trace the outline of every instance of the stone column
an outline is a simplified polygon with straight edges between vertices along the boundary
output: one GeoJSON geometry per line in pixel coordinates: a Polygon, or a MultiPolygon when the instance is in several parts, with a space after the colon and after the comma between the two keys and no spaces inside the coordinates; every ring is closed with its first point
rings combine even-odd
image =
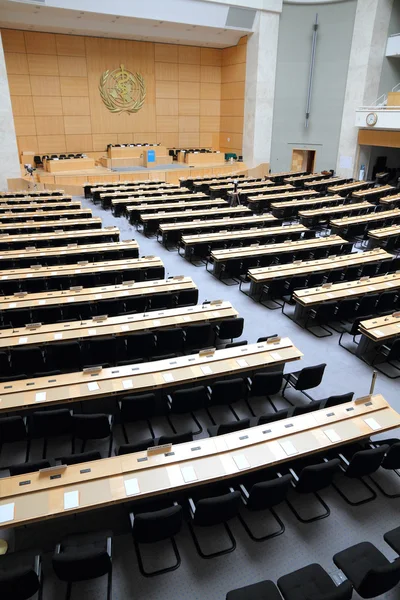
{"type": "MultiPolygon", "coordinates": [[[[359,130],[355,125],[355,112],[358,107],[369,105],[377,100],[380,79],[388,32],[393,0],[358,0],[353,33],[343,110],[336,171],[341,176],[358,178],[359,160],[357,139],[359,130]]],[[[368,160],[368,156],[364,156],[363,161],[368,160]]]]}
{"type": "Polygon", "coordinates": [[[8,80],[7,75],[1,35],[0,33],[0,190],[7,190],[7,178],[14,178],[21,176],[18,150],[12,110],[8,80]]]}
{"type": "Polygon", "coordinates": [[[258,11],[255,24],[254,33],[248,38],[247,47],[244,119],[243,144],[243,159],[250,168],[262,163],[270,161],[275,83],[278,43],[280,12],[270,12],[258,11]]]}

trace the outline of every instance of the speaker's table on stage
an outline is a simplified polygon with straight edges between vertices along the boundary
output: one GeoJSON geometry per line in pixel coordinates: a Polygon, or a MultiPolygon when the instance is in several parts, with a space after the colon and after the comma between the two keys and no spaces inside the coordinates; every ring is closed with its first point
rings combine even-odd
{"type": "Polygon", "coordinates": [[[209,152],[205,153],[197,152],[186,152],[185,157],[185,163],[192,166],[211,165],[221,165],[225,164],[225,154],[222,152],[209,152]]]}
{"type": "Polygon", "coordinates": [[[54,159],[50,160],[44,159],[44,169],[51,173],[69,171],[75,171],[86,170],[95,168],[95,162],[93,158],[73,158],[67,159],[56,160],[54,159]]]}

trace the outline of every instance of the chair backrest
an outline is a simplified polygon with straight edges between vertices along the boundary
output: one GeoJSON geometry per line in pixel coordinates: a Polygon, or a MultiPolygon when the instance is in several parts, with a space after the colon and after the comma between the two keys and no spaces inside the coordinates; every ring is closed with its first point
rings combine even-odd
{"type": "Polygon", "coordinates": [[[14,416],[4,417],[0,419],[0,444],[26,440],[27,434],[25,423],[22,416],[12,415],[14,416]]]}
{"type": "Polygon", "coordinates": [[[207,323],[202,324],[193,324],[186,328],[185,333],[185,344],[189,346],[195,346],[200,347],[209,342],[211,334],[211,324],[207,323]]]}
{"type": "Polygon", "coordinates": [[[154,438],[148,438],[142,441],[132,444],[126,444],[122,445],[118,448],[117,455],[123,455],[147,450],[147,448],[154,446],[154,438]]]}
{"type": "Polygon", "coordinates": [[[307,405],[299,406],[294,407],[292,414],[292,416],[296,416],[306,414],[312,412],[321,408],[321,401],[313,401],[307,405]]]}
{"type": "Polygon", "coordinates": [[[124,396],[120,401],[120,411],[121,421],[127,423],[152,417],[156,414],[156,397],[154,393],[147,393],[145,394],[124,396]]]}
{"type": "Polygon", "coordinates": [[[32,433],[33,437],[40,437],[49,438],[58,436],[71,434],[73,426],[72,415],[68,409],[57,409],[53,410],[34,412],[31,417],[32,429],[32,433]]]}
{"type": "Polygon", "coordinates": [[[171,413],[182,414],[204,408],[208,400],[207,392],[205,386],[195,386],[197,387],[187,388],[175,391],[172,395],[171,413]]]}
{"type": "Polygon", "coordinates": [[[191,431],[187,431],[189,432],[185,432],[178,434],[160,436],[158,443],[159,445],[168,444],[176,444],[188,442],[193,441],[193,435],[191,431]]]}
{"type": "Polygon", "coordinates": [[[350,393],[339,395],[335,395],[328,397],[325,401],[321,401],[323,402],[323,407],[326,408],[338,405],[347,403],[352,401],[354,395],[354,391],[350,393]]]}
{"type": "Polygon", "coordinates": [[[250,393],[251,396],[262,397],[273,395],[277,394],[280,390],[282,386],[283,377],[283,373],[256,373],[252,378],[250,393]]]}
{"type": "Polygon", "coordinates": [[[394,588],[400,582],[400,558],[398,558],[391,563],[388,561],[387,565],[370,569],[365,575],[361,582],[357,587],[357,591],[360,596],[364,598],[374,598],[394,588]]]}
{"type": "Polygon", "coordinates": [[[98,460],[101,460],[102,457],[100,451],[90,451],[86,452],[60,457],[60,464],[71,465],[98,460]]]}
{"type": "Polygon", "coordinates": [[[37,574],[33,568],[28,569],[22,565],[5,572],[1,571],[0,574],[0,597],[12,600],[27,600],[35,595],[40,590],[40,582],[37,574]]]}
{"type": "Polygon", "coordinates": [[[166,329],[163,329],[157,332],[157,351],[168,351],[177,352],[182,350],[183,346],[183,341],[184,337],[182,328],[170,328],[166,329]]]}
{"type": "Polygon", "coordinates": [[[126,340],[127,358],[139,358],[152,356],[155,352],[156,344],[155,335],[151,332],[142,333],[134,334],[129,335],[124,338],[126,340]]]}
{"type": "Polygon", "coordinates": [[[239,492],[235,491],[222,495],[199,500],[196,505],[196,510],[194,516],[194,524],[201,526],[211,526],[226,522],[231,519],[237,516],[241,505],[241,496],[239,492]]]}
{"type": "Polygon", "coordinates": [[[222,404],[224,405],[233,403],[242,398],[244,390],[244,382],[242,378],[235,378],[214,382],[211,387],[211,405],[222,404]]]}
{"type": "Polygon", "coordinates": [[[217,431],[217,435],[221,435],[233,432],[242,430],[250,427],[250,418],[245,418],[237,421],[233,421],[228,423],[226,423],[219,425],[217,431]]]}
{"type": "Polygon", "coordinates": [[[59,369],[63,372],[72,372],[79,371],[81,367],[80,347],[78,342],[74,341],[67,341],[47,345],[46,350],[46,359],[53,369],[59,369]]]}
{"type": "Polygon", "coordinates": [[[380,466],[386,453],[389,449],[389,446],[385,444],[380,447],[356,452],[352,457],[345,473],[349,478],[357,478],[374,473],[380,466]]]}
{"type": "Polygon", "coordinates": [[[43,460],[35,462],[27,462],[9,466],[9,471],[11,476],[19,475],[38,471],[42,469],[48,468],[51,466],[49,460],[43,460]]]}
{"type": "Polygon", "coordinates": [[[44,362],[41,349],[37,346],[32,346],[28,348],[12,348],[10,352],[11,360],[11,368],[13,373],[17,374],[21,372],[29,374],[43,370],[44,362]]]}
{"type": "Polygon", "coordinates": [[[400,440],[390,445],[390,447],[381,464],[382,468],[388,469],[392,470],[400,468],[400,440]]]}
{"type": "Polygon", "coordinates": [[[303,368],[300,372],[295,386],[294,386],[296,390],[308,390],[318,386],[321,383],[326,366],[327,364],[323,363],[318,365],[303,368]]]}
{"type": "Polygon", "coordinates": [[[219,331],[218,335],[220,339],[230,339],[239,337],[243,333],[244,323],[244,319],[240,317],[230,318],[225,320],[220,323],[219,331]]]}
{"type": "Polygon", "coordinates": [[[308,493],[317,491],[323,489],[331,484],[335,474],[339,469],[340,463],[339,459],[333,459],[325,462],[307,466],[300,472],[299,479],[296,485],[296,490],[300,493],[308,493]]]}
{"type": "Polygon", "coordinates": [[[58,578],[63,581],[74,582],[88,580],[103,576],[111,571],[111,559],[105,548],[98,548],[94,545],[89,545],[86,547],[81,545],[79,548],[67,549],[67,551],[53,554],[52,563],[53,569],[58,578]]]}
{"type": "Polygon", "coordinates": [[[79,414],[73,416],[74,436],[80,439],[102,439],[108,437],[111,432],[111,428],[108,414],[96,413],[94,414],[79,414]]]}
{"type": "Polygon", "coordinates": [[[152,543],[171,538],[175,536],[181,529],[183,521],[183,510],[179,504],[174,506],[152,512],[140,513],[134,516],[133,523],[133,535],[137,542],[142,543],[152,543]]]}
{"type": "Polygon", "coordinates": [[[291,483],[292,477],[288,474],[281,477],[278,477],[270,481],[265,481],[259,482],[253,485],[250,491],[249,497],[247,501],[247,509],[254,511],[268,509],[282,502],[287,496],[291,483]]]}
{"type": "Polygon", "coordinates": [[[400,339],[396,339],[390,347],[389,354],[388,352],[387,360],[394,361],[399,360],[400,358],[400,339]]]}
{"type": "Polygon", "coordinates": [[[257,425],[260,425],[269,423],[277,421],[288,418],[289,413],[289,409],[283,409],[281,410],[280,410],[275,413],[273,413],[262,415],[258,418],[257,425]]]}

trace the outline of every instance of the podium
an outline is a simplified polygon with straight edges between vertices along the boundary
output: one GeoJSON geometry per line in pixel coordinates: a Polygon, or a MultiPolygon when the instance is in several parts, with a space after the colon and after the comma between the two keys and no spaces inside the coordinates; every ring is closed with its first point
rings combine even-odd
{"type": "Polygon", "coordinates": [[[147,168],[151,168],[157,164],[157,160],[156,147],[149,149],[146,148],[143,153],[143,166],[147,168]]]}

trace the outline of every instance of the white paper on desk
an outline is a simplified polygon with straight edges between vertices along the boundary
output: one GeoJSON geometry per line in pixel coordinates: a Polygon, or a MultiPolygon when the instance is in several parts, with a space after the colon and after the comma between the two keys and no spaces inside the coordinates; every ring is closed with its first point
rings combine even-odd
{"type": "Polygon", "coordinates": [[[124,331],[129,331],[130,328],[129,325],[121,325],[121,330],[124,331]]]}
{"type": "Polygon", "coordinates": [[[15,308],[16,307],[16,303],[14,302],[15,303],[10,303],[9,306],[9,308],[15,308]]]}
{"type": "Polygon", "coordinates": [[[236,361],[239,366],[243,368],[247,367],[249,366],[247,361],[244,359],[237,359],[236,361]]]}
{"type": "Polygon", "coordinates": [[[325,435],[327,436],[329,440],[333,443],[340,441],[341,441],[341,438],[337,432],[333,429],[326,429],[328,430],[324,430],[325,435]]]}
{"type": "Polygon", "coordinates": [[[334,294],[330,293],[326,293],[327,296],[331,298],[335,297],[334,296],[334,294]]]}
{"type": "Polygon", "coordinates": [[[377,329],[373,331],[374,335],[381,336],[385,335],[384,334],[383,332],[377,329]]]}
{"type": "Polygon", "coordinates": [[[64,493],[64,510],[68,510],[79,507],[79,492],[80,491],[76,490],[75,491],[67,492],[64,493]]]}
{"type": "Polygon", "coordinates": [[[96,329],[90,329],[89,328],[88,333],[90,336],[95,336],[96,334],[96,329]]]}
{"type": "Polygon", "coordinates": [[[211,375],[213,373],[211,368],[209,366],[205,365],[206,366],[201,366],[201,369],[204,375],[211,375]]]}
{"type": "Polygon", "coordinates": [[[122,382],[124,390],[125,389],[132,389],[133,387],[133,383],[132,379],[127,379],[129,380],[125,380],[122,382]]]}
{"type": "Polygon", "coordinates": [[[345,169],[352,169],[353,167],[353,161],[351,156],[340,155],[339,162],[339,167],[345,169]]]}
{"type": "Polygon", "coordinates": [[[42,402],[46,400],[46,392],[38,392],[37,394],[36,392],[35,401],[38,402],[42,402]]]}
{"type": "Polygon", "coordinates": [[[153,325],[155,326],[159,326],[161,325],[161,321],[159,320],[153,320],[153,325]]]}
{"type": "Polygon", "coordinates": [[[243,454],[239,454],[234,456],[233,457],[234,461],[236,464],[236,465],[240,470],[243,469],[250,467],[250,465],[245,455],[243,454]]]}
{"type": "Polygon", "coordinates": [[[23,344],[27,343],[28,339],[27,337],[21,337],[18,342],[19,344],[23,344]]]}
{"type": "Polygon", "coordinates": [[[8,522],[14,520],[14,515],[15,503],[11,503],[0,506],[0,523],[3,523],[8,522]]]}
{"type": "Polygon", "coordinates": [[[131,496],[140,493],[140,490],[137,478],[131,478],[133,479],[125,480],[124,482],[125,488],[125,492],[127,496],[131,496]]]}
{"type": "Polygon", "coordinates": [[[183,316],[183,321],[188,322],[192,321],[191,320],[191,317],[187,316],[183,316]]]}
{"type": "Polygon", "coordinates": [[[43,305],[46,304],[46,300],[44,299],[42,299],[38,301],[39,305],[43,305]]]}
{"type": "Polygon", "coordinates": [[[97,382],[90,382],[89,384],[88,382],[88,387],[89,391],[95,391],[99,389],[99,386],[97,382]]]}
{"type": "Polygon", "coordinates": [[[368,418],[364,419],[364,422],[373,430],[377,430],[381,429],[381,425],[373,418],[369,417],[371,418],[368,418]]]}
{"type": "Polygon", "coordinates": [[[286,455],[290,456],[298,453],[298,451],[295,447],[292,442],[288,441],[282,441],[284,442],[280,442],[280,445],[286,454],[286,455]]]}
{"type": "Polygon", "coordinates": [[[282,360],[282,358],[280,354],[276,352],[272,352],[271,355],[271,357],[275,360],[282,360]]]}
{"type": "Polygon", "coordinates": [[[73,297],[68,297],[67,300],[67,302],[74,302],[75,300],[75,298],[73,297]]]}
{"type": "Polygon", "coordinates": [[[188,482],[196,481],[198,478],[195,471],[193,467],[189,466],[190,467],[185,467],[181,468],[181,472],[185,483],[190,483],[188,482]]]}
{"type": "Polygon", "coordinates": [[[58,340],[62,339],[63,335],[62,333],[55,333],[54,335],[54,339],[58,340]]]}
{"type": "Polygon", "coordinates": [[[174,378],[172,374],[170,373],[167,373],[163,374],[164,381],[167,383],[174,381],[174,378]]]}
{"type": "Polygon", "coordinates": [[[217,318],[221,316],[219,311],[213,311],[212,314],[212,316],[217,318]]]}
{"type": "Polygon", "coordinates": [[[102,299],[102,294],[96,294],[95,297],[97,299],[102,299]]]}

